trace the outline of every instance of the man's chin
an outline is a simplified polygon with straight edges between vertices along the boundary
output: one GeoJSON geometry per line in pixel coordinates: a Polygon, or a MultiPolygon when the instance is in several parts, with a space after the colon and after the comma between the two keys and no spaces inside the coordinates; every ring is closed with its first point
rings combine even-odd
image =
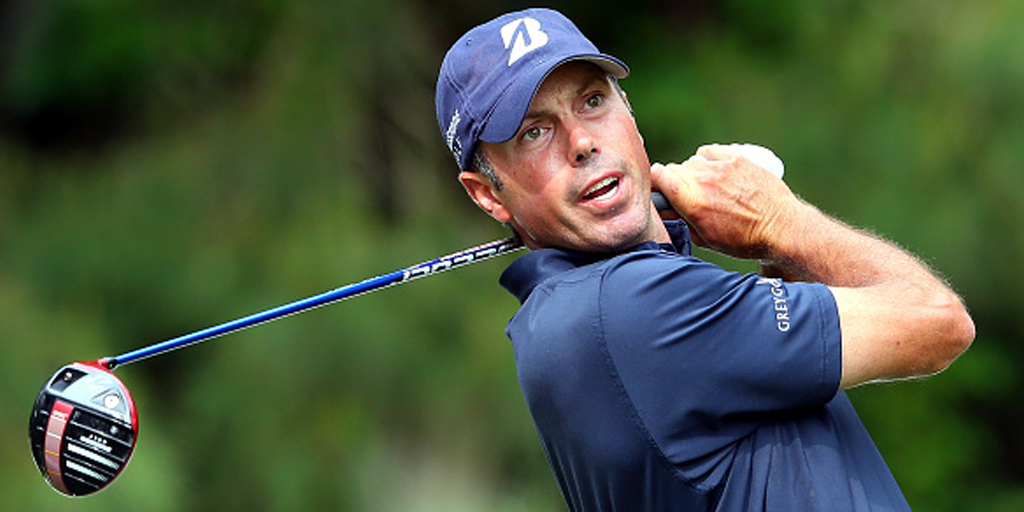
{"type": "Polygon", "coordinates": [[[631,249],[645,242],[653,240],[649,228],[650,219],[645,220],[621,226],[609,225],[606,229],[590,238],[586,252],[601,252],[605,253],[620,252],[631,249]]]}

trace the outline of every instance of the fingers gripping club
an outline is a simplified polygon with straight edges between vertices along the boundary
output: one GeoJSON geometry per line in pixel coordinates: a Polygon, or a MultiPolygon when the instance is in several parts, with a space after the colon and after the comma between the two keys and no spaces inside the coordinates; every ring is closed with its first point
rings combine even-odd
{"type": "MultiPolygon", "coordinates": [[[[785,170],[782,160],[769,149],[762,146],[751,144],[729,144],[728,148],[746,158],[752,163],[770,172],[779,178],[783,178],[785,170]]],[[[664,195],[659,192],[652,192],[652,199],[658,211],[670,211],[674,209],[664,195]]],[[[694,154],[690,159],[706,160],[703,156],[694,154]]]]}

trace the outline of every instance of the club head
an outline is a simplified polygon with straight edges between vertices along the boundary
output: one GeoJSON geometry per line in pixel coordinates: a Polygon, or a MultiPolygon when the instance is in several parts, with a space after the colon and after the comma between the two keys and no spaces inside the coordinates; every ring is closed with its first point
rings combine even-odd
{"type": "Polygon", "coordinates": [[[126,387],[101,361],[73,363],[60,368],[46,383],[36,399],[29,421],[29,441],[32,454],[41,473],[53,489],[67,496],[82,496],[94,493],[108,486],[122,471],[129,461],[137,439],[138,422],[135,404],[126,387]]]}

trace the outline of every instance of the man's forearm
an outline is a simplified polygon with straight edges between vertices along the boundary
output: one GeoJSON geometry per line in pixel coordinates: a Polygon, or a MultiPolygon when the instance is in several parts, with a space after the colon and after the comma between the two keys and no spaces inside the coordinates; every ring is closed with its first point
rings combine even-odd
{"type": "Polygon", "coordinates": [[[809,204],[801,202],[796,211],[774,226],[774,235],[767,247],[768,269],[781,269],[783,276],[828,284],[838,304],[844,339],[843,387],[848,387],[873,380],[902,378],[931,374],[942,370],[967,348],[974,336],[974,326],[959,297],[937,276],[915,257],[892,243],[844,224],[824,214],[809,204]]]}
{"type": "Polygon", "coordinates": [[[772,234],[761,265],[800,280],[820,282],[829,286],[855,288],[878,285],[897,280],[906,284],[917,283],[923,287],[947,288],[926,266],[915,257],[893,244],[865,231],[850,226],[825,214],[812,205],[800,200],[798,213],[777,222],[782,225],[771,229],[772,234]]]}

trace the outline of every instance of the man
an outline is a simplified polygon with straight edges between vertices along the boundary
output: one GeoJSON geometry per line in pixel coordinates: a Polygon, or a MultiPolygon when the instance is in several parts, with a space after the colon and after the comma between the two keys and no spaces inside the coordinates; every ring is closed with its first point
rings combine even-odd
{"type": "Polygon", "coordinates": [[[506,329],[514,348],[520,382],[550,465],[571,511],[885,511],[910,509],[895,481],[842,390],[863,383],[933,374],[947,367],[974,339],[974,325],[959,298],[915,258],[886,242],[843,225],[794,196],[783,181],[722,146],[705,146],[683,164],[650,164],[626,98],[616,81],[629,73],[622,61],[598,51],[567,18],[551,10],[534,9],[505,15],[467,32],[445,56],[437,86],[438,124],[461,169],[459,180],[479,207],[511,228],[531,251],[506,269],[500,280],[523,304],[506,329]],[[763,260],[774,277],[731,273],[690,256],[691,234],[695,242],[730,255],[763,260]],[[652,189],[661,191],[684,220],[662,221],[650,199],[652,189]]]}

